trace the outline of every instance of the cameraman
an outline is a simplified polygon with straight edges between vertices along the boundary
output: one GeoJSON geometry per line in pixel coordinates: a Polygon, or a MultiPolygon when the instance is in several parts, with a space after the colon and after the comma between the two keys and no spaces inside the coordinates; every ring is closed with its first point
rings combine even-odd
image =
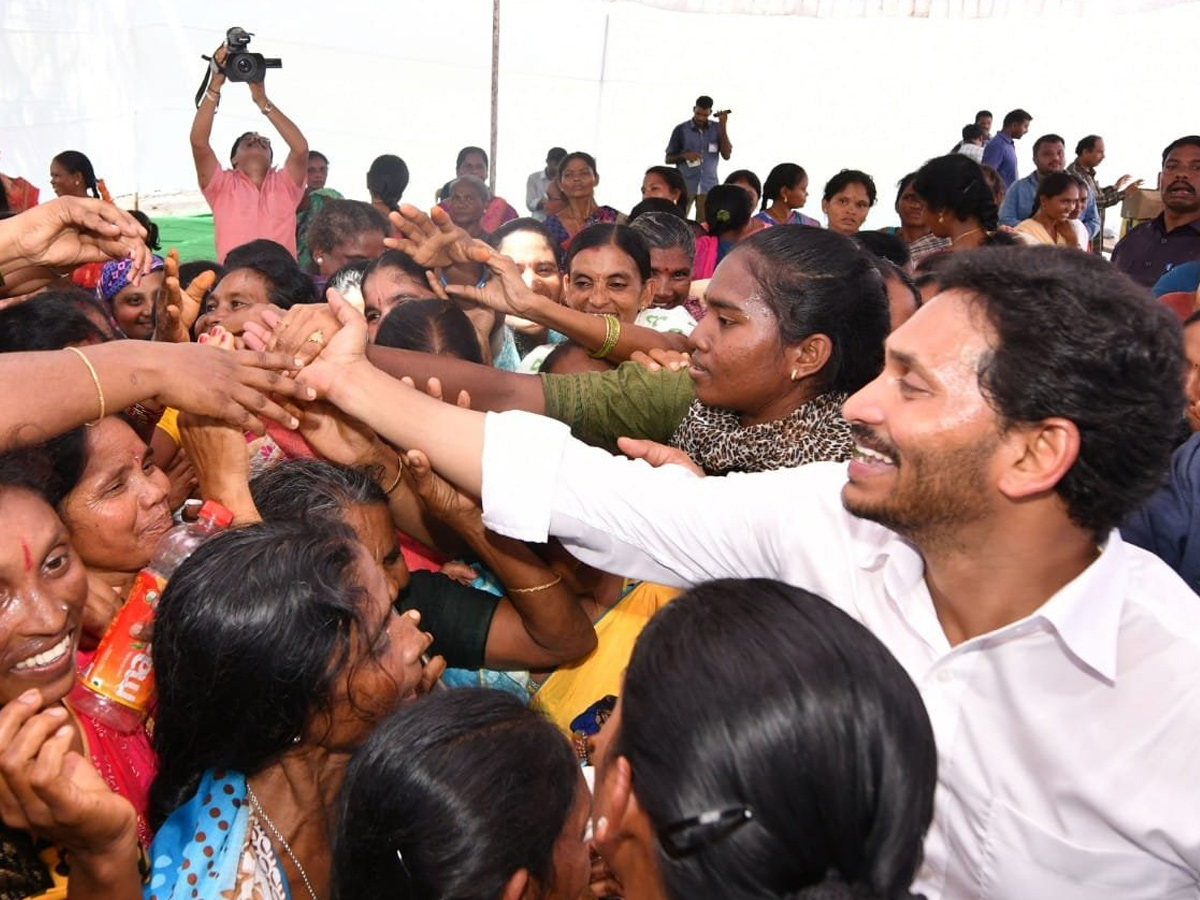
{"type": "Polygon", "coordinates": [[[251,131],[241,135],[232,148],[230,169],[223,169],[210,143],[213,122],[220,100],[220,91],[226,80],[223,65],[228,53],[224,44],[212,55],[217,67],[197,109],[190,135],[192,150],[200,189],[213,212],[217,257],[222,263],[230,249],[258,238],[270,238],[296,254],[296,208],[304,194],[309,144],[296,125],[268,100],[263,81],[249,83],[252,100],[287,144],[289,151],[282,170],[272,168],[273,155],[270,139],[251,131]]]}

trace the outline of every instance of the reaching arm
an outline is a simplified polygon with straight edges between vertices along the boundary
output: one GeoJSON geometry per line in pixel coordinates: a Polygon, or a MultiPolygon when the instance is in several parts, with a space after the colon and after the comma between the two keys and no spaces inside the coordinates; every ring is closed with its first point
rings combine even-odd
{"type": "MultiPolygon", "coordinates": [[[[226,79],[224,74],[215,68],[211,75],[209,86],[198,107],[193,122],[190,134],[190,140],[199,186],[203,191],[220,169],[219,162],[210,142],[213,123],[220,98],[220,91],[226,79]]],[[[213,53],[213,61],[219,68],[223,63],[228,51],[223,44],[213,53]]]]}
{"type": "Polygon", "coordinates": [[[300,129],[280,110],[272,104],[265,94],[265,82],[250,83],[251,96],[254,102],[288,145],[289,153],[284,164],[283,169],[296,184],[302,187],[306,184],[307,175],[308,143],[300,129]]]}
{"type": "Polygon", "coordinates": [[[727,124],[728,112],[724,111],[718,114],[718,147],[721,157],[725,160],[729,160],[731,156],[732,146],[727,133],[727,124]]]}
{"type": "Polygon", "coordinates": [[[0,383],[38,385],[38,390],[9,390],[0,397],[0,450],[36,444],[97,418],[101,411],[101,393],[105,414],[115,413],[134,403],[154,397],[160,404],[207,414],[262,434],[262,416],[290,424],[293,418],[267,394],[274,393],[289,397],[307,397],[306,392],[283,373],[297,364],[290,355],[247,352],[228,353],[196,344],[118,341],[82,349],[91,369],[71,350],[0,354],[0,383]]]}

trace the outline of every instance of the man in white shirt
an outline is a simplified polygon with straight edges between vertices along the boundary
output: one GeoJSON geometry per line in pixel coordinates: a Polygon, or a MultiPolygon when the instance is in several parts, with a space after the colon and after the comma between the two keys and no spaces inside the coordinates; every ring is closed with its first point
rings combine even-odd
{"type": "Polygon", "coordinates": [[[530,429],[517,413],[488,417],[482,482],[486,521],[494,530],[534,541],[555,533],[579,557],[606,570],[679,584],[726,576],[774,576],[818,592],[863,621],[893,651],[922,691],[938,739],[940,775],[936,811],[916,889],[932,898],[1095,900],[1200,896],[1200,775],[1191,756],[1200,739],[1200,612],[1188,587],[1156,559],[1122,541],[1112,528],[1149,493],[1165,466],[1182,403],[1179,334],[1169,319],[1088,256],[1033,248],[975,251],[945,271],[944,292],[891,336],[885,372],[844,406],[861,446],[854,462],[697,481],[689,475],[618,460],[565,438],[560,425],[530,429]]]}
{"type": "MultiPolygon", "coordinates": [[[[1190,589],[1156,557],[1122,542],[1115,526],[1150,494],[1167,464],[1183,404],[1181,338],[1174,319],[1096,257],[1041,248],[987,248],[956,256],[939,274],[943,291],[889,337],[885,371],[844,405],[860,446],[853,462],[700,480],[674,465],[660,470],[580,444],[560,424],[519,412],[481,416],[407,391],[362,360],[365,326],[339,305],[346,328],[302,379],[397,444],[423,448],[445,476],[483,497],[486,523],[499,533],[537,542],[555,534],[576,556],[604,570],[681,585],[719,577],[771,576],[819,593],[862,621],[892,650],[922,692],[939,745],[939,790],[917,889],[931,900],[1152,900],[1200,897],[1200,776],[1193,758],[1200,736],[1200,612],[1190,589]]],[[[708,289],[713,298],[742,291],[735,270],[719,267],[708,289]]]]}
{"type": "Polygon", "coordinates": [[[546,209],[547,191],[549,186],[557,177],[559,164],[567,154],[566,149],[559,147],[552,147],[547,154],[544,168],[529,175],[527,180],[526,195],[526,205],[533,217],[539,221],[545,221],[547,214],[546,209]]]}

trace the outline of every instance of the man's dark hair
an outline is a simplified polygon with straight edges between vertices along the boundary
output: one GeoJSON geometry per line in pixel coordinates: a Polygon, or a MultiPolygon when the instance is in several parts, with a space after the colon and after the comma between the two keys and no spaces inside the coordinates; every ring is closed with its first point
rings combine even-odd
{"type": "Polygon", "coordinates": [[[1075,155],[1078,156],[1085,152],[1090,152],[1095,148],[1096,142],[1100,140],[1100,136],[1092,134],[1086,136],[1079,140],[1075,148],[1075,155]]]}
{"type": "Polygon", "coordinates": [[[963,126],[961,132],[962,142],[969,142],[977,140],[984,136],[984,129],[980,126],[976,124],[970,124],[963,126]]]}
{"type": "Polygon", "coordinates": [[[361,234],[376,232],[386,236],[389,232],[389,225],[381,213],[370,204],[361,201],[342,199],[328,199],[310,222],[306,237],[308,245],[313,251],[330,252],[339,245],[361,234]]]}
{"type": "Polygon", "coordinates": [[[329,160],[327,156],[321,152],[316,150],[310,150],[308,154],[308,161],[310,162],[315,159],[319,159],[324,162],[328,166],[329,164],[329,160]]]}
{"type": "Polygon", "coordinates": [[[1014,124],[1022,122],[1031,122],[1033,117],[1025,110],[1018,108],[1007,113],[1004,118],[1002,127],[1007,128],[1014,124]]]}
{"type": "Polygon", "coordinates": [[[263,237],[234,248],[226,257],[223,278],[238,269],[248,269],[262,276],[269,283],[268,296],[272,304],[286,310],[297,303],[315,303],[319,300],[313,281],[300,269],[296,260],[288,250],[278,243],[263,237]]]}
{"type": "Polygon", "coordinates": [[[704,95],[700,95],[697,99],[695,105],[697,108],[706,109],[712,109],[714,105],[714,101],[710,96],[704,95]]]}
{"type": "Polygon", "coordinates": [[[1172,151],[1182,146],[1192,146],[1200,148],[1200,135],[1188,135],[1176,139],[1169,144],[1162,152],[1162,161],[1165,165],[1167,158],[1172,151]]]}
{"type": "Polygon", "coordinates": [[[1065,145],[1065,140],[1059,135],[1053,133],[1049,133],[1041,136],[1036,139],[1033,145],[1033,153],[1035,157],[1038,151],[1043,144],[1054,143],[1065,145]]]}
{"type": "Polygon", "coordinates": [[[1155,490],[1169,462],[1184,404],[1180,375],[1184,366],[1180,325],[1168,309],[1153,301],[1147,292],[1099,257],[1048,247],[989,247],[955,255],[938,273],[941,290],[960,290],[970,294],[996,334],[994,347],[980,363],[979,386],[1005,427],[1060,417],[1072,421],[1080,435],[1078,458],[1055,487],[1073,521],[1101,539],[1155,490]]]}
{"type": "Polygon", "coordinates": [[[978,124],[981,118],[985,118],[993,119],[993,113],[989,110],[984,109],[977,112],[974,117],[974,123],[978,124]]]}

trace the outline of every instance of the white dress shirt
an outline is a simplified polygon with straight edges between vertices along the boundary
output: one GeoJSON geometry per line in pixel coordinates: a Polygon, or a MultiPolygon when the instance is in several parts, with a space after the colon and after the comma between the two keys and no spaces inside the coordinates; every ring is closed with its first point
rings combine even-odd
{"type": "Polygon", "coordinates": [[[1158,900],[1200,896],[1200,728],[1200,605],[1185,584],[1156,557],[1124,543],[1114,530],[1094,563],[1029,617],[951,648],[937,619],[918,551],[891,530],[846,513],[840,502],[846,464],[824,463],[780,471],[698,479],[677,467],[656,469],[580,444],[562,424],[523,413],[488,415],[483,463],[484,522],[500,533],[535,542],[556,534],[576,557],[605,570],[681,586],[720,577],[772,577],[817,592],[863,622],[899,659],[924,697],[938,746],[939,784],[924,860],[915,888],[934,900],[1158,900]]]}

